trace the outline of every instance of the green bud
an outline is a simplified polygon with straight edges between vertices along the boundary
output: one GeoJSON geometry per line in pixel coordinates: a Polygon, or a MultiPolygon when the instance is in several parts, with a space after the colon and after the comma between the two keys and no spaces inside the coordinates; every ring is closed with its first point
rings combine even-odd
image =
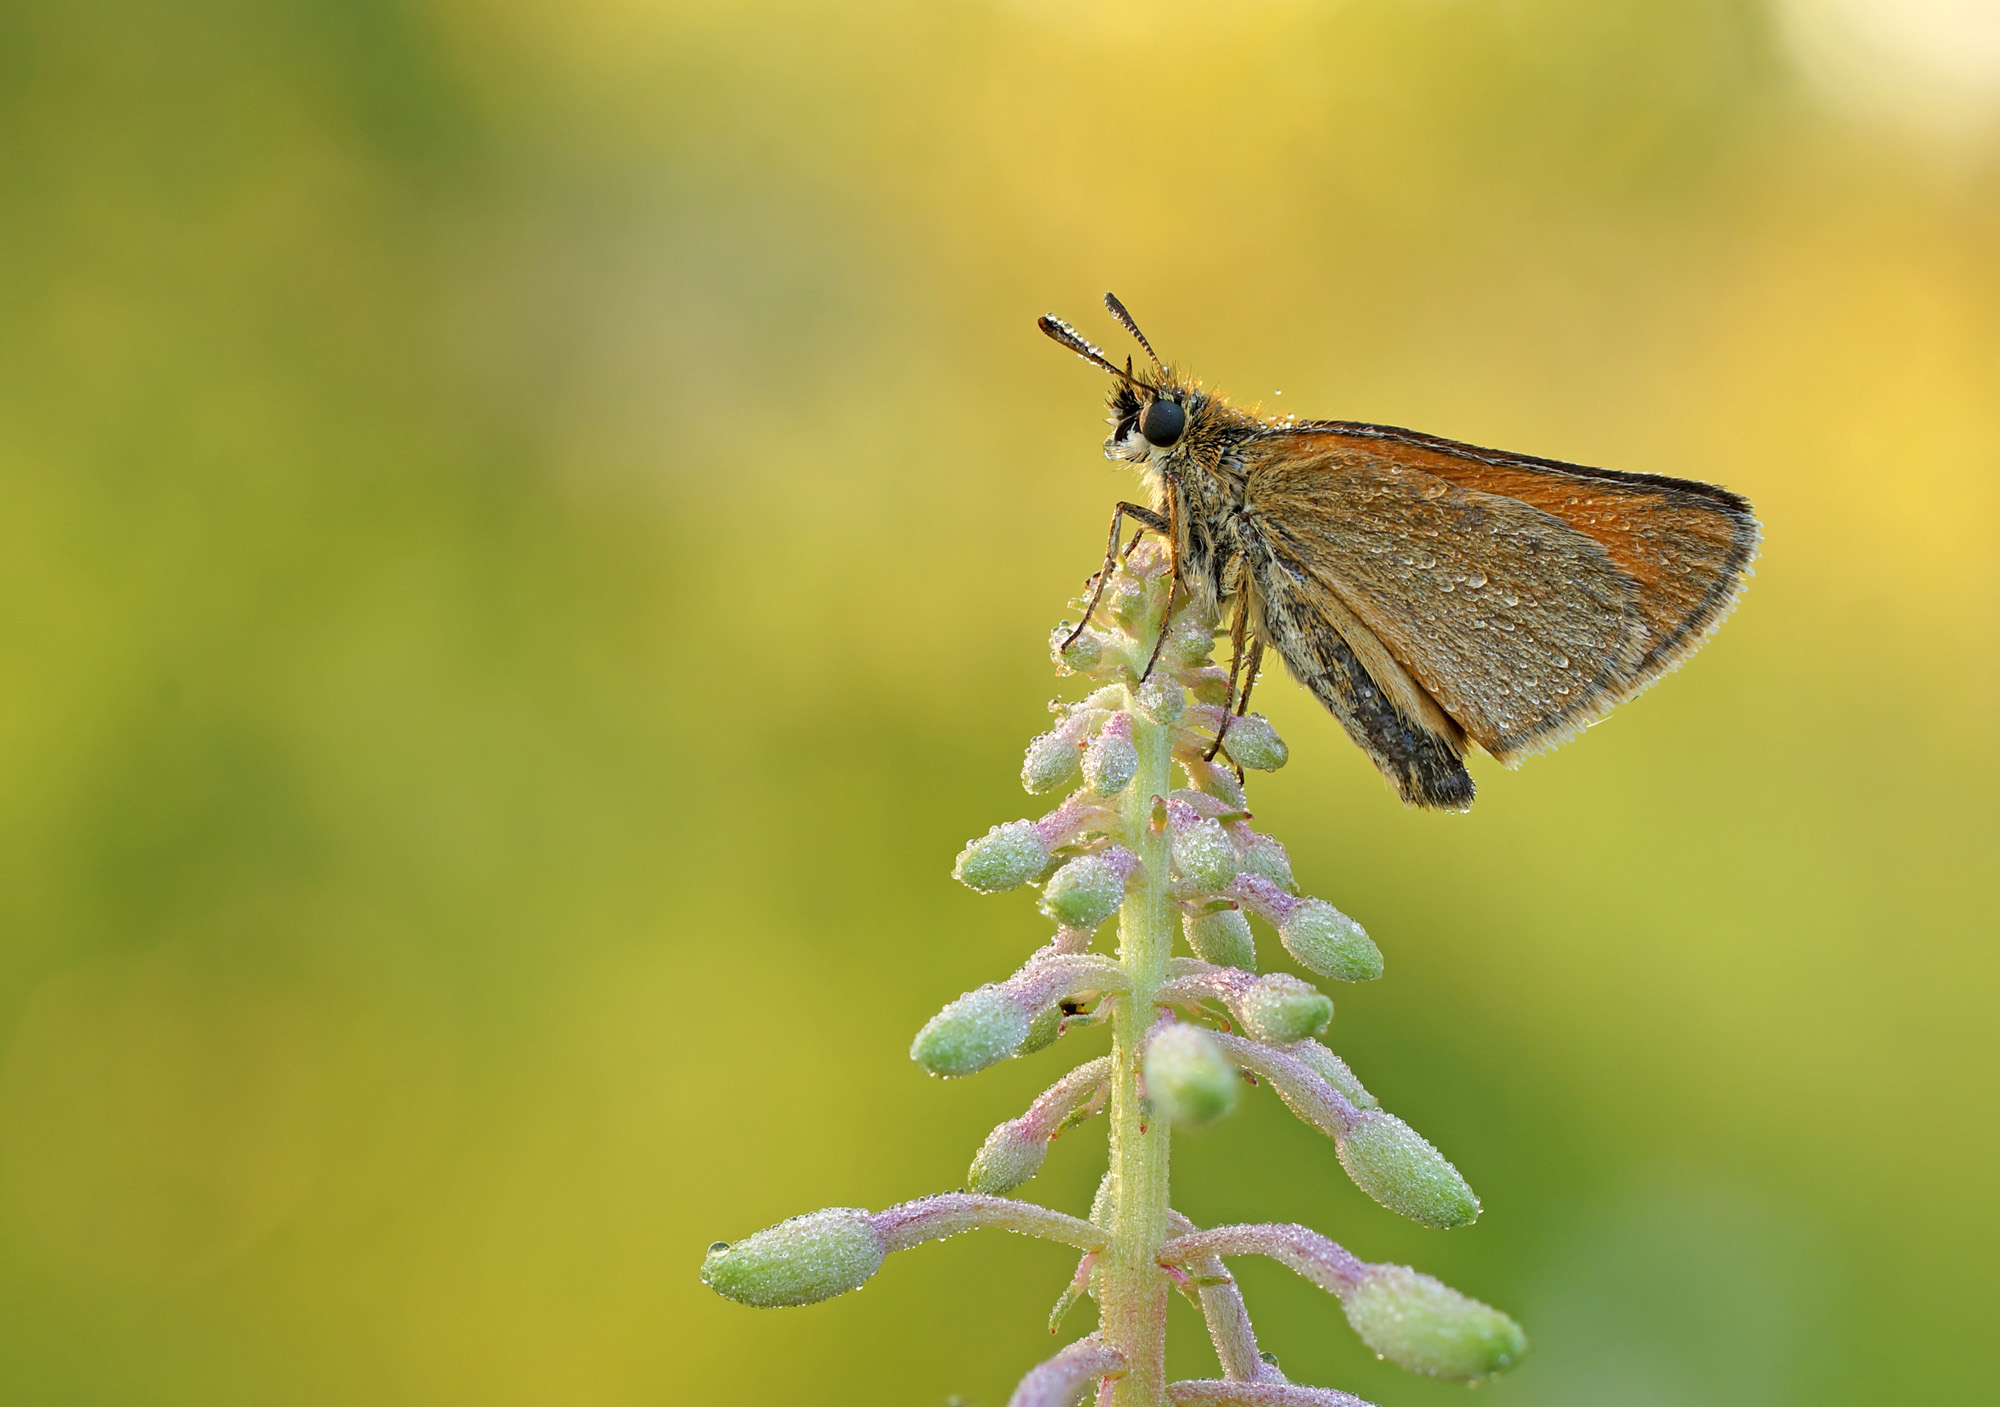
{"type": "Polygon", "coordinates": [[[970,842],[958,857],[953,873],[959,881],[980,892],[1000,892],[1017,888],[1039,875],[1048,863],[1048,850],[1032,823],[1025,819],[994,826],[985,837],[970,842]]]}
{"type": "Polygon", "coordinates": [[[1185,702],[1183,690],[1177,682],[1162,674],[1156,674],[1134,689],[1134,705],[1137,710],[1153,722],[1163,725],[1172,725],[1180,719],[1184,710],[1185,702]]]}
{"type": "Polygon", "coordinates": [[[1520,1362],[1528,1347],[1524,1333],[1510,1317],[1407,1266],[1373,1265],[1359,1286],[1343,1302],[1347,1319],[1365,1344],[1379,1355],[1408,1370],[1433,1377],[1472,1382],[1505,1371],[1520,1362]]]}
{"type": "Polygon", "coordinates": [[[1250,925],[1245,915],[1238,909],[1228,908],[1209,913],[1183,915],[1183,928],[1190,947],[1204,962],[1255,972],[1255,946],[1250,925]]]}
{"type": "Polygon", "coordinates": [[[1189,616],[1173,627],[1162,650],[1161,665],[1169,669],[1183,670],[1203,663],[1214,650],[1214,635],[1206,623],[1189,616]]]}
{"type": "Polygon", "coordinates": [[[1470,1224],[1479,1216],[1480,1205],[1470,1186],[1442,1154],[1404,1121],[1378,1108],[1364,1111],[1354,1126],[1336,1139],[1338,1157],[1354,1183],[1381,1205],[1425,1226],[1446,1230],[1470,1224]]]}
{"type": "Polygon", "coordinates": [[[1324,900],[1309,898],[1298,904],[1279,925],[1279,936],[1287,951],[1304,966],[1321,975],[1341,981],[1354,982],[1377,979],[1383,971],[1383,960],[1379,950],[1361,927],[1324,900]]]}
{"type": "Polygon", "coordinates": [[[1194,1127],[1212,1122],[1233,1110],[1240,1078],[1211,1034],[1199,1026],[1181,1023],[1169,1027],[1155,1035],[1146,1047],[1144,1066],[1147,1093],[1160,1115],[1179,1127],[1194,1127]]]}
{"type": "Polygon", "coordinates": [[[1361,1083],[1343,1059],[1316,1042],[1305,1042],[1287,1049],[1287,1053],[1299,1060],[1359,1109],[1379,1108],[1379,1102],[1361,1083]]]}
{"type": "Polygon", "coordinates": [[[1239,867],[1242,872],[1260,875],[1269,879],[1285,892],[1295,894],[1297,887],[1285,847],[1271,836],[1255,835],[1240,858],[1239,867]]]}
{"type": "Polygon", "coordinates": [[[1190,756],[1183,754],[1178,757],[1194,788],[1216,798],[1232,809],[1241,809],[1247,804],[1243,787],[1231,770],[1216,763],[1204,761],[1198,755],[1190,756]]]}
{"type": "Polygon", "coordinates": [[[1097,633],[1087,628],[1078,634],[1076,639],[1065,648],[1064,644],[1074,627],[1066,622],[1054,628],[1050,640],[1051,656],[1060,669],[1081,673],[1088,673],[1098,668],[1103,661],[1103,639],[1097,633]]]}
{"type": "Polygon", "coordinates": [[[1123,791],[1137,771],[1138,758],[1135,746],[1129,737],[1112,734],[1102,734],[1085,749],[1081,763],[1085,780],[1099,796],[1110,798],[1123,791]]]}
{"type": "Polygon", "coordinates": [[[1018,1121],[1010,1121],[995,1128],[975,1156],[968,1174],[967,1189],[972,1192],[989,1195],[1004,1195],[1032,1179],[1043,1165],[1048,1151],[1047,1140],[1032,1137],[1023,1131],[1018,1121]]]}
{"type": "Polygon", "coordinates": [[[704,1258],[700,1280],[725,1298],[757,1307],[790,1307],[819,1302],[858,1288],[878,1270],[887,1252],[863,1209],[832,1208],[793,1218],[732,1244],[718,1243],[704,1258]]]}
{"type": "Polygon", "coordinates": [[[1065,926],[1088,930],[1096,928],[1117,911],[1124,898],[1124,882],[1110,864],[1100,856],[1086,855],[1068,861],[1050,877],[1044,888],[1041,907],[1044,913],[1065,926]]]}
{"type": "Polygon", "coordinates": [[[1023,787],[1033,795],[1063,790],[1077,775],[1079,764],[1079,749],[1058,733],[1050,732],[1037,737],[1028,745],[1021,774],[1023,787]]]}
{"type": "Polygon", "coordinates": [[[1184,676],[1184,680],[1195,702],[1221,707],[1230,700],[1231,690],[1227,675],[1219,669],[1211,666],[1193,671],[1190,676],[1184,676]]]}
{"type": "Polygon", "coordinates": [[[1283,767],[1288,760],[1288,748],[1261,714],[1251,714],[1232,718],[1223,734],[1222,750],[1239,766],[1248,770],[1273,771],[1283,767]]]}
{"type": "Polygon", "coordinates": [[[1238,867],[1237,852],[1219,823],[1211,818],[1175,832],[1171,844],[1171,856],[1174,869],[1187,886],[1198,893],[1212,893],[1225,887],[1234,876],[1238,867]]]}
{"type": "Polygon", "coordinates": [[[1316,1035],[1329,1024],[1334,1010],[1331,1000],[1304,982],[1286,974],[1272,974],[1255,983],[1241,998],[1239,1013],[1252,1037],[1267,1044],[1286,1045],[1316,1035]]]}
{"type": "Polygon", "coordinates": [[[1030,1020],[1027,1034],[1014,1054],[1022,1056],[1034,1053],[1054,1043],[1062,1032],[1063,1012],[1059,1006],[1051,1005],[1041,1010],[1030,1020]]]}
{"type": "Polygon", "coordinates": [[[910,1057],[931,1073],[945,1077],[968,1076],[1016,1053],[1030,1035],[1030,1021],[998,987],[986,986],[962,996],[933,1017],[914,1038],[910,1057]]]}

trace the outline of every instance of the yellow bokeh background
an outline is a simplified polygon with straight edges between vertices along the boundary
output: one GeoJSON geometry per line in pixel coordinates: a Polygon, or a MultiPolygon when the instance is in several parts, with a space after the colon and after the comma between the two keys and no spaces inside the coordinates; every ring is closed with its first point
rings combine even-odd
{"type": "MultiPolygon", "coordinates": [[[[1166,355],[1267,409],[1384,422],[1536,454],[1723,482],[1757,503],[1768,544],[1743,607],[1691,666],[1552,757],[1476,770],[1482,801],[1466,818],[1406,813],[1326,716],[1277,676],[1260,692],[1295,761],[1252,793],[1306,885],[1364,921],[1388,957],[1384,981],[1340,993],[1332,1040],[1376,1092],[1459,1163],[1488,1207],[1477,1227],[1444,1235],[1403,1224],[1345,1184],[1327,1146],[1266,1098],[1177,1149],[1177,1202],[1196,1219],[1306,1221],[1371,1259],[1407,1260],[1515,1313],[1537,1348],[1484,1402],[1586,1407],[1990,1401],[1996,1254],[1996,723],[2000,645],[2000,156],[1974,2],[1962,44],[1924,32],[1876,63],[1884,0],[848,0],[570,0],[76,0],[0,11],[0,1263],[0,1401],[90,1404],[998,1404],[1051,1343],[1042,1320],[1073,1266],[1059,1250],[996,1234],[898,1255],[865,1293],[803,1311],[750,1312],[696,1283],[703,1247],[819,1205],[878,1206],[958,1185],[978,1140],[1098,1039],[943,1085],[906,1060],[908,1037],[947,998],[1007,971],[1045,935],[1027,895],[979,899],[948,878],[963,839],[1033,809],[1014,772],[1053,692],[1044,644],[1131,482],[1098,457],[1103,378],[1035,334],[1044,310],[1116,343],[1094,300],[1115,288],[1166,355]]],[[[1371,1360],[1325,1296],[1268,1264],[1243,1265],[1252,1313],[1287,1372],[1395,1407],[1460,1399],[1371,1360]]],[[[1102,1133],[1078,1131],[1025,1193],[1079,1212],[1101,1167],[1102,1133]]],[[[1212,1372],[1195,1315],[1174,1309],[1177,1371],[1212,1372]]]]}

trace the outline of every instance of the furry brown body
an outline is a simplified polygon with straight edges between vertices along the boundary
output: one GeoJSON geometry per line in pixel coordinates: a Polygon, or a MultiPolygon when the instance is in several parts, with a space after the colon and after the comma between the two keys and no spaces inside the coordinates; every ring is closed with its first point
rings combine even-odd
{"type": "MultiPolygon", "coordinates": [[[[1119,369],[1056,319],[1042,320],[1048,334],[1117,375],[1106,456],[1138,464],[1150,490],[1153,513],[1171,537],[1182,585],[1201,602],[1234,613],[1337,718],[1410,804],[1462,811],[1475,793],[1462,759],[1469,741],[1507,764],[1556,745],[1682,663],[1720,624],[1742,589],[1760,532],[1747,502],[1704,483],[1609,471],[1469,446],[1406,430],[1357,423],[1262,420],[1159,364],[1152,376],[1119,369]]],[[[1137,336],[1121,306],[1106,300],[1137,336]]]]}

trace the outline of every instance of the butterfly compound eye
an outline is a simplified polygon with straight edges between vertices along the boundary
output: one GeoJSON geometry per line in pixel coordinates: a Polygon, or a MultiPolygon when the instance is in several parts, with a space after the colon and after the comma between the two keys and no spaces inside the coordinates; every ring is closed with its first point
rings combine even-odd
{"type": "Polygon", "coordinates": [[[1178,441],[1185,429],[1186,415],[1182,407],[1174,402],[1162,400],[1153,403],[1146,408],[1140,419],[1140,430],[1145,439],[1153,445],[1162,448],[1169,447],[1178,441]]]}

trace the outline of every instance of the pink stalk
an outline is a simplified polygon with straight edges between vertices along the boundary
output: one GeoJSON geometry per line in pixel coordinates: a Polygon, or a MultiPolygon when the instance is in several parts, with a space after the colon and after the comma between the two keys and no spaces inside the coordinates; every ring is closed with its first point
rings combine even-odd
{"type": "Polygon", "coordinates": [[[1169,1400],[1175,1404],[1186,1404],[1190,1407],[1372,1407],[1364,1400],[1337,1390],[1267,1382],[1250,1383],[1218,1380],[1184,1380],[1169,1385],[1169,1400]]]}
{"type": "MultiPolygon", "coordinates": [[[[1233,1382],[1284,1381],[1281,1373],[1262,1359],[1243,1297],[1218,1257],[1208,1256],[1189,1259],[1186,1267],[1197,1276],[1219,1278],[1227,1283],[1202,1285],[1197,1292],[1203,1315],[1225,1377],[1233,1382]]],[[[1177,1211],[1169,1210],[1168,1225],[1177,1237],[1195,1232],[1195,1224],[1177,1211]]]]}
{"type": "Polygon", "coordinates": [[[1196,1257],[1254,1254],[1266,1256],[1279,1261],[1323,1289],[1344,1299],[1358,1289],[1369,1266],[1323,1235],[1297,1224],[1259,1224],[1222,1227],[1178,1236],[1163,1247],[1158,1258],[1161,1264],[1184,1264],[1196,1257]]]}
{"type": "Polygon", "coordinates": [[[1125,1365],[1124,1355],[1092,1334],[1072,1344],[1032,1370],[1023,1378],[1008,1402],[1008,1407],[1073,1407],[1098,1379],[1123,1372],[1125,1365]]]}
{"type": "Polygon", "coordinates": [[[928,1241],[943,1239],[974,1229],[995,1228],[1033,1236],[1090,1251],[1102,1249],[1106,1239],[1104,1231],[1092,1223],[1012,1198],[965,1193],[947,1193],[900,1204],[868,1217],[886,1252],[908,1249],[928,1241]]]}

